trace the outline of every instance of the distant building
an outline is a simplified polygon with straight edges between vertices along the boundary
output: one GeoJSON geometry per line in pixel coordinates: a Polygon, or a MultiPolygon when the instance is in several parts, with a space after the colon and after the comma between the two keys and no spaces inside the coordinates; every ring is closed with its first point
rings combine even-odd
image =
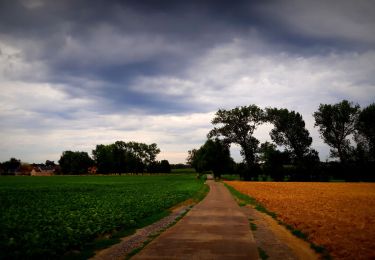
{"type": "Polygon", "coordinates": [[[51,176],[55,174],[55,167],[53,166],[49,166],[42,164],[34,164],[32,169],[30,173],[31,176],[51,176]]]}

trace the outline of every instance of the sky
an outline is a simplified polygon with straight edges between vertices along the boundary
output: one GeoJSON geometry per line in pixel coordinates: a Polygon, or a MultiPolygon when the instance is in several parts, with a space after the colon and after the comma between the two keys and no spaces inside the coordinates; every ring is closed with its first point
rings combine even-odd
{"type": "MultiPolygon", "coordinates": [[[[0,162],[15,157],[25,162],[57,161],[65,150],[92,152],[97,144],[109,144],[118,140],[148,143],[156,143],[161,150],[158,159],[166,159],[173,163],[185,163],[187,151],[202,146],[212,126],[211,121],[219,108],[227,109],[253,104],[262,108],[269,107],[287,108],[301,113],[313,140],[312,147],[319,152],[322,161],[329,157],[329,148],[320,138],[312,115],[321,103],[332,104],[346,99],[364,107],[375,102],[375,2],[370,0],[304,1],[218,1],[179,1],[143,0],[121,1],[73,0],[69,1],[25,0],[0,0],[0,162]]],[[[263,125],[254,134],[261,142],[270,141],[269,132],[271,125],[263,125]]],[[[240,161],[239,148],[233,144],[231,151],[236,161],[240,161]]]]}

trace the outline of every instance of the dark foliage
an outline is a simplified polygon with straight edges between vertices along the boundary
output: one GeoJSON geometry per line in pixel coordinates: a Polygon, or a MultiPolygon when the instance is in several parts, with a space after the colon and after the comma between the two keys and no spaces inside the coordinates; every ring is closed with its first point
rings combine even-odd
{"type": "Polygon", "coordinates": [[[357,150],[357,157],[359,157],[359,160],[364,160],[375,161],[375,102],[362,110],[359,115],[356,127],[358,131],[358,135],[356,136],[357,146],[359,146],[357,150]]]}
{"type": "Polygon", "coordinates": [[[146,171],[151,164],[155,163],[156,156],[160,151],[155,143],[148,145],[143,143],[118,141],[113,144],[107,145],[97,145],[95,150],[92,151],[95,160],[98,171],[100,173],[106,174],[111,173],[141,173],[146,171]]]}
{"type": "Polygon", "coordinates": [[[305,127],[305,123],[302,117],[299,113],[294,111],[290,111],[286,109],[266,108],[267,120],[275,126],[270,133],[271,139],[278,145],[283,146],[289,151],[292,158],[297,164],[305,160],[306,156],[313,152],[310,147],[312,143],[312,139],[308,131],[305,127]]]}
{"type": "Polygon", "coordinates": [[[168,161],[167,160],[163,160],[161,161],[156,161],[151,163],[148,168],[148,172],[153,173],[170,173],[171,171],[171,167],[168,161]]]}
{"type": "Polygon", "coordinates": [[[217,125],[220,125],[209,132],[208,137],[212,137],[223,138],[223,141],[228,144],[234,143],[240,145],[241,149],[241,155],[243,156],[244,160],[249,167],[256,163],[256,159],[255,155],[259,142],[253,135],[255,130],[264,120],[264,111],[255,105],[237,107],[231,110],[219,109],[211,123],[217,125]]]}
{"type": "Polygon", "coordinates": [[[186,164],[179,163],[177,164],[171,164],[171,169],[187,169],[191,167],[190,165],[186,164]]]}
{"type": "Polygon", "coordinates": [[[21,160],[19,160],[15,158],[12,158],[8,161],[4,162],[0,164],[0,174],[7,175],[14,175],[17,170],[21,167],[21,160]]]}
{"type": "Polygon", "coordinates": [[[88,172],[88,168],[94,165],[94,161],[90,158],[87,152],[83,152],[75,151],[77,152],[69,151],[64,151],[60,158],[59,163],[61,168],[61,172],[64,174],[85,174],[88,172]]]}
{"type": "Polygon", "coordinates": [[[212,140],[208,139],[205,144],[198,149],[199,150],[194,149],[189,151],[189,155],[187,161],[197,172],[201,173],[205,171],[212,171],[215,177],[220,178],[221,174],[227,171],[228,172],[232,170],[234,162],[230,155],[229,147],[222,141],[218,139],[212,140]]]}
{"type": "Polygon", "coordinates": [[[357,122],[360,109],[359,105],[354,105],[346,100],[336,104],[320,104],[318,111],[314,113],[315,125],[319,127],[319,131],[325,143],[331,146],[331,157],[335,158],[339,158],[342,163],[349,161],[353,150],[354,149],[350,143],[349,136],[354,135],[356,131],[357,122]]]}
{"type": "Polygon", "coordinates": [[[262,169],[264,174],[269,176],[275,181],[283,181],[285,176],[283,165],[291,164],[290,154],[286,151],[283,152],[276,149],[276,145],[268,142],[264,142],[266,143],[262,143],[259,149],[260,159],[263,163],[262,169]]]}

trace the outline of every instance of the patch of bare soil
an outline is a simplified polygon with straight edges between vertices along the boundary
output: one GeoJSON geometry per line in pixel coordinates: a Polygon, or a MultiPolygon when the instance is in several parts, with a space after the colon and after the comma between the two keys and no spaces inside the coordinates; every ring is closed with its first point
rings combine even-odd
{"type": "Polygon", "coordinates": [[[297,259],[310,260],[315,260],[321,258],[316,252],[311,249],[309,243],[292,235],[290,231],[283,226],[278,224],[278,222],[268,215],[255,210],[252,206],[248,205],[242,208],[243,211],[249,219],[252,230],[257,247],[264,251],[268,257],[267,259],[274,259],[293,260],[297,259]]]}

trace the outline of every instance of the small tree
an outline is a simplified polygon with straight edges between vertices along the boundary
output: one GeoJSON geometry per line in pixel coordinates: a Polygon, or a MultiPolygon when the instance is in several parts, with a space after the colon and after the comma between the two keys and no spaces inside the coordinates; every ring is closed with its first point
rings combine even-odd
{"type": "Polygon", "coordinates": [[[170,173],[171,171],[171,167],[168,160],[161,160],[160,163],[160,172],[163,173],[170,173]]]}
{"type": "Polygon", "coordinates": [[[15,158],[11,158],[10,160],[3,163],[2,162],[2,166],[4,173],[5,174],[15,174],[15,173],[21,166],[21,160],[15,158]]]}
{"type": "Polygon", "coordinates": [[[153,173],[170,173],[171,171],[171,167],[168,161],[169,160],[162,160],[160,161],[156,161],[151,163],[148,168],[148,172],[153,173]]]}
{"type": "Polygon", "coordinates": [[[285,173],[284,174],[283,166],[290,163],[290,156],[288,152],[283,152],[276,149],[276,145],[268,142],[264,142],[266,143],[262,143],[258,151],[260,155],[260,159],[263,163],[263,171],[273,179],[273,180],[278,181],[283,181],[285,173]]]}
{"type": "Polygon", "coordinates": [[[332,147],[330,151],[332,157],[338,157],[343,164],[348,161],[351,155],[353,148],[350,143],[349,136],[355,134],[358,117],[360,109],[359,105],[354,105],[346,100],[333,105],[329,104],[320,104],[319,108],[313,115],[315,119],[315,126],[319,127],[319,131],[325,143],[332,147]]]}
{"type": "Polygon", "coordinates": [[[80,152],[64,151],[60,158],[59,163],[63,174],[86,174],[88,170],[88,168],[94,165],[94,161],[90,158],[87,152],[80,152]]]}
{"type": "Polygon", "coordinates": [[[220,178],[223,173],[231,169],[233,165],[233,161],[230,155],[229,147],[224,143],[218,139],[212,140],[208,139],[203,146],[201,146],[197,151],[196,149],[189,151],[189,155],[187,160],[190,165],[195,168],[197,172],[201,173],[205,171],[212,171],[215,177],[216,178],[220,178]]]}

